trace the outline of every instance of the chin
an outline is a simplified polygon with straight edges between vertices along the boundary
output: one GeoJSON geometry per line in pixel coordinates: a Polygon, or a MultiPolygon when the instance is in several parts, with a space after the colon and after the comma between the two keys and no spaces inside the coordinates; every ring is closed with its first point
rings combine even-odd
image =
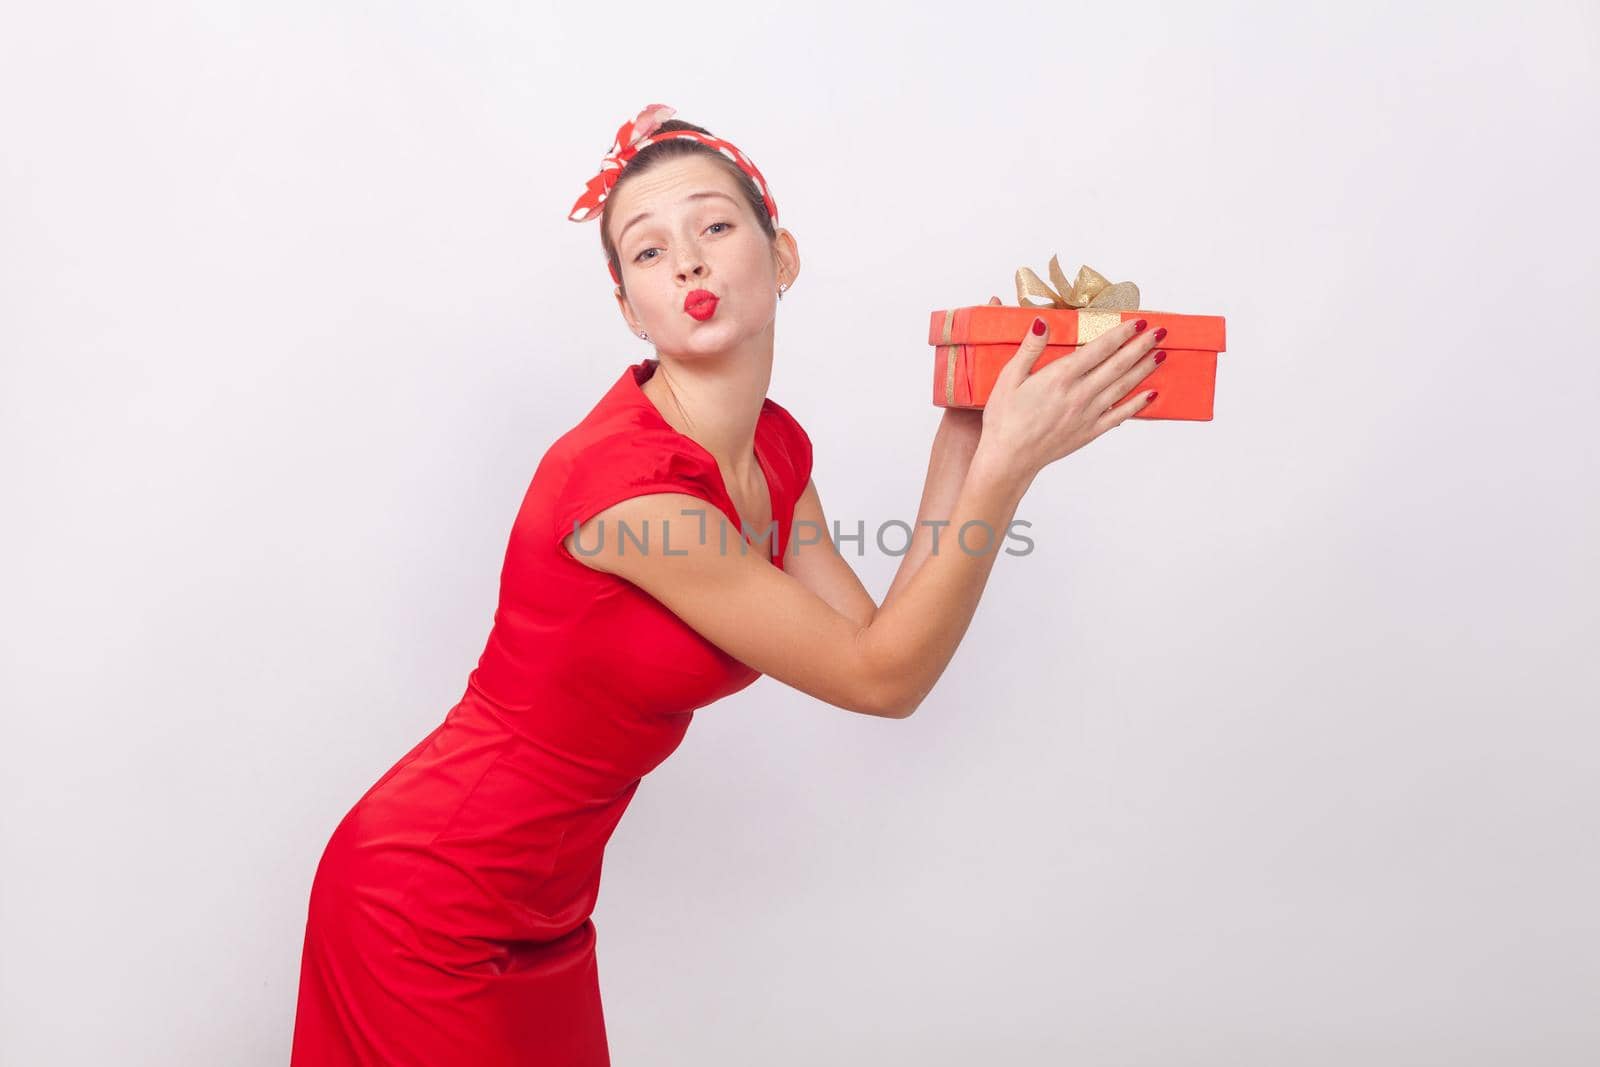
{"type": "Polygon", "coordinates": [[[739,328],[739,324],[730,320],[721,322],[714,320],[698,325],[684,337],[683,344],[688,351],[709,354],[733,349],[748,339],[748,335],[739,328]]]}

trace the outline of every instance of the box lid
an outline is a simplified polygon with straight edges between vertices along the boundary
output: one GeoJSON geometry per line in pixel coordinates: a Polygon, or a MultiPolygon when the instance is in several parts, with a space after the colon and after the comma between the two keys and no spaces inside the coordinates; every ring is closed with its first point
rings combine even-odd
{"type": "Polygon", "coordinates": [[[1050,344],[1084,345],[1125,320],[1146,319],[1149,330],[1165,326],[1169,332],[1161,343],[1162,348],[1225,351],[1225,320],[1222,316],[1181,314],[1156,310],[1119,311],[1090,308],[1081,309],[1037,308],[1000,305],[979,305],[933,311],[930,320],[928,344],[1020,344],[1028,335],[1036,314],[1048,324],[1050,344]]]}

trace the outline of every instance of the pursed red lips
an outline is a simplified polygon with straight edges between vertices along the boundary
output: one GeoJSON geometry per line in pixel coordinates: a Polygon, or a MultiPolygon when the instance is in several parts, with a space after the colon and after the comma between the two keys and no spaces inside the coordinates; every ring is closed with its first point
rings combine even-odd
{"type": "Polygon", "coordinates": [[[710,317],[714,312],[719,298],[712,292],[702,289],[697,289],[687,293],[683,307],[684,311],[697,319],[703,320],[710,317]]]}

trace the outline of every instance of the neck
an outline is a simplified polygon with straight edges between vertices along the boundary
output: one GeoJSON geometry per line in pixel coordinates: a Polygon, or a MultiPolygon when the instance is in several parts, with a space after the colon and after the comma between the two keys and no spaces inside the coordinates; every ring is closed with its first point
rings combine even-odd
{"type": "Polygon", "coordinates": [[[669,425],[705,448],[724,469],[742,475],[753,461],[754,434],[771,378],[772,351],[769,343],[761,353],[725,354],[680,358],[658,350],[655,356],[659,366],[641,388],[669,425]]]}

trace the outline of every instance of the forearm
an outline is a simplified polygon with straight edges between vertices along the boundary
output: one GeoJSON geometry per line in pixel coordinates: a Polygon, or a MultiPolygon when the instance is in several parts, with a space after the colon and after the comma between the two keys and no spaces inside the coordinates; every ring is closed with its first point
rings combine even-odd
{"type": "Polygon", "coordinates": [[[969,434],[957,432],[947,421],[942,423],[933,441],[925,482],[911,541],[878,611],[894,600],[933,551],[947,551],[956,530],[948,522],[959,496],[977,448],[977,440],[969,434]]]}
{"type": "Polygon", "coordinates": [[[914,570],[884,602],[859,637],[862,657],[876,678],[891,715],[909,715],[935,685],[965,635],[1016,510],[1032,476],[1016,470],[1008,459],[978,448],[971,457],[948,514],[949,524],[941,537],[938,551],[925,553],[914,570]],[[959,537],[963,526],[971,523],[965,539],[959,537]]]}

